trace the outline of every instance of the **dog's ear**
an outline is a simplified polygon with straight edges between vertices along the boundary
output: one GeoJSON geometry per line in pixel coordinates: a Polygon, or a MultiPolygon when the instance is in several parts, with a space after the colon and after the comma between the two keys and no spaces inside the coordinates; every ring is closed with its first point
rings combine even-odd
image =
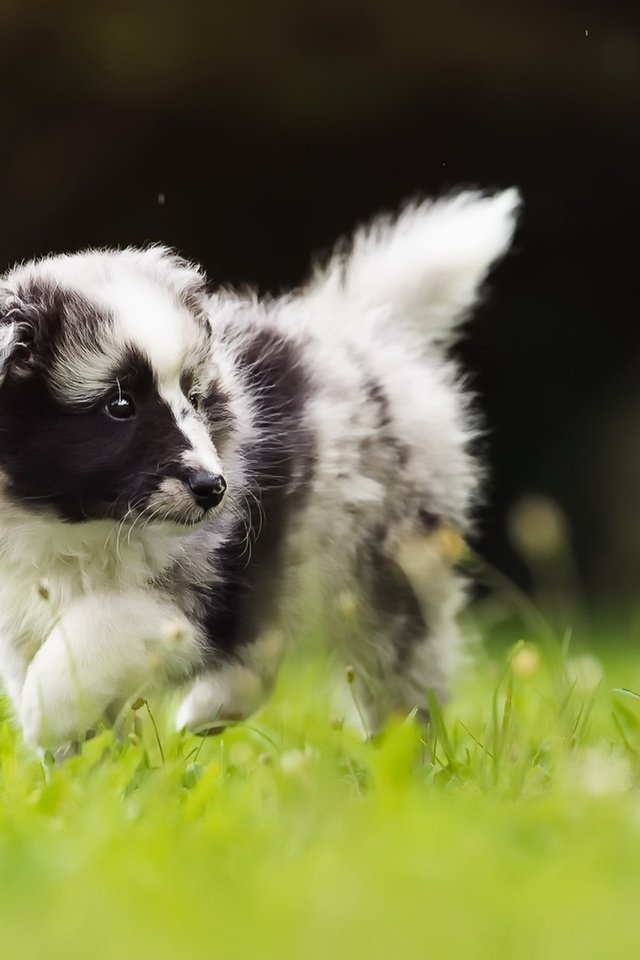
{"type": "Polygon", "coordinates": [[[395,218],[381,218],[356,234],[350,246],[338,252],[325,271],[317,275],[310,291],[338,298],[355,309],[362,318],[377,316],[380,325],[413,327],[423,337],[433,340],[448,340],[477,298],[481,286],[492,264],[507,251],[512,237],[519,203],[518,191],[511,189],[493,196],[485,196],[476,192],[466,192],[450,198],[408,206],[395,218]]]}
{"type": "Polygon", "coordinates": [[[10,371],[23,376],[29,372],[30,364],[33,354],[33,348],[39,321],[37,309],[23,301],[9,290],[0,288],[0,385],[2,385],[10,371]]]}

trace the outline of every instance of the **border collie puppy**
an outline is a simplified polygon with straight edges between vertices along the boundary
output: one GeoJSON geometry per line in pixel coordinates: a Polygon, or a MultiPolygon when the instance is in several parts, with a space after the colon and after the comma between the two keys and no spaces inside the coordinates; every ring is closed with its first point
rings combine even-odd
{"type": "Polygon", "coordinates": [[[455,616],[463,595],[442,533],[467,530],[480,472],[469,451],[475,428],[465,391],[446,351],[457,325],[465,318],[493,261],[505,252],[512,234],[518,195],[511,190],[490,198],[474,193],[408,207],[396,219],[382,219],[357,234],[302,291],[272,301],[228,292],[207,295],[201,270],[163,248],[110,250],[49,257],[16,267],[0,278],[0,673],[28,743],[54,749],[84,736],[101,718],[113,716],[129,698],[165,682],[190,680],[192,685],[178,713],[177,726],[200,731],[254,711],[271,684],[287,635],[296,633],[312,596],[322,595],[323,627],[353,670],[370,733],[394,710],[425,709],[428,689],[444,697],[458,642],[455,616]]]}

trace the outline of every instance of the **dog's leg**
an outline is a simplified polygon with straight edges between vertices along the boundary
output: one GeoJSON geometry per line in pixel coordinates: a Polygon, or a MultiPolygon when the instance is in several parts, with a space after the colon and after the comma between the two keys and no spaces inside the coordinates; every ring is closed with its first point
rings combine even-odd
{"type": "Polygon", "coordinates": [[[151,687],[167,677],[182,677],[200,661],[201,650],[193,629],[181,612],[149,591],[133,591],[119,596],[97,595],[86,597],[74,604],[65,612],[28,667],[19,705],[19,713],[25,739],[33,745],[46,748],[57,748],[70,741],[83,739],[87,730],[98,722],[114,699],[120,701],[151,687]]]}
{"type": "Polygon", "coordinates": [[[450,677],[457,658],[459,638],[455,617],[461,604],[462,591],[451,568],[451,559],[443,549],[441,536],[418,529],[415,533],[371,546],[363,566],[360,584],[361,600],[353,610],[348,647],[353,669],[349,679],[361,724],[369,736],[377,734],[392,714],[406,715],[415,710],[420,718],[427,720],[429,692],[433,691],[440,700],[446,699],[450,677]]]}
{"type": "Polygon", "coordinates": [[[22,690],[28,667],[28,659],[21,649],[5,635],[0,635],[0,677],[2,681],[2,690],[10,699],[15,710],[18,710],[22,690]]]}
{"type": "Polygon", "coordinates": [[[222,731],[227,723],[245,719],[261,705],[268,692],[262,679],[259,674],[239,663],[232,663],[220,668],[208,671],[197,678],[181,705],[176,716],[176,726],[178,730],[184,729],[201,734],[214,734],[222,731]]]}
{"type": "Polygon", "coordinates": [[[270,630],[247,648],[242,659],[212,668],[197,678],[179,708],[176,718],[176,728],[203,734],[215,734],[224,729],[225,722],[244,720],[259,708],[271,690],[284,649],[284,639],[277,630],[270,630]]]}

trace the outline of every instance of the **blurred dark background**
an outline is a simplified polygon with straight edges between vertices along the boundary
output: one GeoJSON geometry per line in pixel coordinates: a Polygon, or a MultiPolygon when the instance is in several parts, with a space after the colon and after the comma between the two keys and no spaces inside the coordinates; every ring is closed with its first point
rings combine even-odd
{"type": "Polygon", "coordinates": [[[526,206],[514,253],[494,273],[491,293],[460,348],[491,429],[486,443],[493,473],[480,546],[486,557],[518,582],[528,584],[528,570],[513,542],[514,522],[534,494],[560,506],[569,533],[580,587],[591,601],[634,600],[640,575],[640,298],[637,267],[640,214],[640,15],[636,2],[547,2],[450,0],[441,4],[404,0],[271,0],[253,3],[141,0],[105,3],[2,0],[0,7],[0,211],[0,270],[17,259],[85,246],[165,241],[204,264],[213,279],[275,291],[303,280],[313,253],[320,254],[359,221],[415,195],[438,194],[461,185],[520,186],[526,206]]]}

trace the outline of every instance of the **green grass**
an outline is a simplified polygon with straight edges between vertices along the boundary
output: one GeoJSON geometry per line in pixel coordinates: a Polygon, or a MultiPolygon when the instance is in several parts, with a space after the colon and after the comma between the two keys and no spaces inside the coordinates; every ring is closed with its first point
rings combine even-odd
{"type": "Polygon", "coordinates": [[[2,957],[162,958],[166,957],[357,958],[593,957],[636,956],[640,947],[640,699],[615,688],[640,689],[640,662],[630,654],[577,655],[545,642],[479,657],[460,680],[454,699],[443,711],[432,703],[433,725],[428,735],[409,720],[393,725],[378,744],[363,743],[331,714],[321,666],[311,661],[289,664],[271,704],[251,724],[207,740],[173,735],[164,708],[152,704],[159,740],[145,708],[137,712],[140,737],[132,733],[121,744],[106,730],[64,765],[44,767],[25,750],[9,722],[0,726],[0,953],[2,957]]]}

